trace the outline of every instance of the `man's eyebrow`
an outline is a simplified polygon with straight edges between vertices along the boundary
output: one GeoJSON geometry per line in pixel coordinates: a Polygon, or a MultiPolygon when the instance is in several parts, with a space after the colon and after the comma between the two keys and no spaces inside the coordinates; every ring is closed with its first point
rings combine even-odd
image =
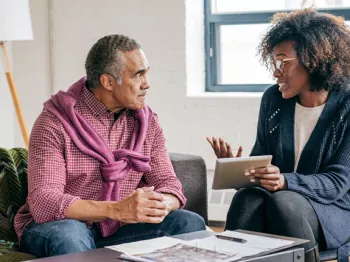
{"type": "Polygon", "coordinates": [[[145,73],[145,72],[149,71],[150,67],[149,65],[148,68],[143,68],[138,70],[134,75],[141,74],[145,73]]]}

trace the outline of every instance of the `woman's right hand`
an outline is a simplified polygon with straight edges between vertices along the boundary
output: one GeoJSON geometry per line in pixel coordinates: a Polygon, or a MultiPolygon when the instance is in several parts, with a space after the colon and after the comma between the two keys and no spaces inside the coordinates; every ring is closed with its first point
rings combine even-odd
{"type": "Polygon", "coordinates": [[[228,142],[225,142],[222,138],[210,137],[206,137],[207,141],[209,142],[212,147],[217,158],[228,158],[241,157],[243,149],[242,146],[240,146],[236,155],[234,157],[231,146],[228,142]]]}

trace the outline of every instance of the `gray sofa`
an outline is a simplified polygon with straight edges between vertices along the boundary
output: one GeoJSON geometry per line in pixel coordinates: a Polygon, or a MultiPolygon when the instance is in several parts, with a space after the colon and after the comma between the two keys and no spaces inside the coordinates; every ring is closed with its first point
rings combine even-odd
{"type": "Polygon", "coordinates": [[[182,183],[184,188],[184,193],[187,199],[187,203],[185,209],[192,211],[200,215],[204,218],[206,225],[208,225],[208,214],[207,191],[207,179],[206,166],[204,161],[202,157],[191,155],[172,153],[170,153],[170,158],[176,174],[182,183]]]}

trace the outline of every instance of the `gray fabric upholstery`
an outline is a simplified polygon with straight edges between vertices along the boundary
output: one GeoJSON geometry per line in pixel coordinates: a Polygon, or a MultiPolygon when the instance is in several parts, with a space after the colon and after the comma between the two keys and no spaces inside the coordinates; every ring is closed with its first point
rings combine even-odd
{"type": "Polygon", "coordinates": [[[184,189],[184,193],[187,199],[187,203],[185,209],[192,211],[200,215],[204,218],[206,224],[208,225],[208,214],[207,191],[207,179],[206,166],[204,161],[202,157],[191,155],[182,154],[174,153],[169,153],[170,158],[176,174],[182,183],[184,189]]]}

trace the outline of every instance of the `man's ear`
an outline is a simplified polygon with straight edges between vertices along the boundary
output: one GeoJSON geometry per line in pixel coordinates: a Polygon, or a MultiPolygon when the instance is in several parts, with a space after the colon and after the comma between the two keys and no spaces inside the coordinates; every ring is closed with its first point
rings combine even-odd
{"type": "Polygon", "coordinates": [[[113,81],[114,81],[113,77],[107,74],[103,74],[100,76],[100,80],[102,87],[110,91],[112,91],[113,87],[113,81]]]}

